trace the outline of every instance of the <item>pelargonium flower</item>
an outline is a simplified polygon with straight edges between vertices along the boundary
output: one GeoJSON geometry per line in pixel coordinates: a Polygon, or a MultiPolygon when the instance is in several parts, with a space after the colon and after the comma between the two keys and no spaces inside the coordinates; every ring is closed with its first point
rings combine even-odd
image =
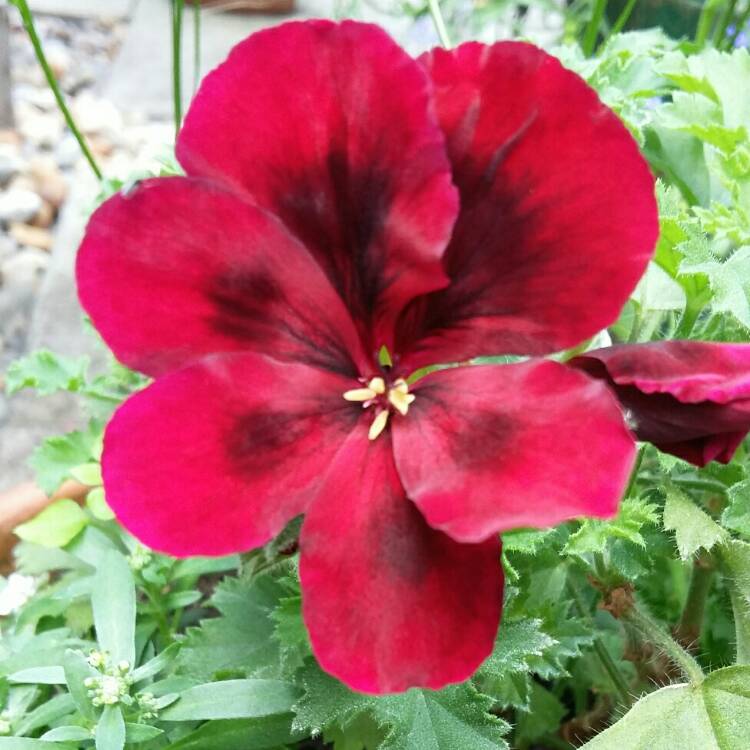
{"type": "Polygon", "coordinates": [[[699,466],[704,466],[713,460],[727,464],[750,429],[750,344],[724,344],[690,341],[669,341],[632,345],[622,345],[590,351],[572,360],[570,364],[609,384],[626,410],[633,429],[639,439],[653,443],[660,449],[699,466]]]}
{"type": "Polygon", "coordinates": [[[658,232],[652,178],[630,135],[584,81],[528,43],[468,44],[413,61],[381,29],[361,23],[290,22],[250,36],[203,82],[176,143],[187,176],[149,180],[109,200],[93,214],[78,257],[77,273],[81,302],[120,361],[157,379],[118,409],[106,432],[102,464],[108,500],[123,525],[150,547],[176,555],[220,555],[263,545],[302,512],[300,567],[304,616],[319,664],[357,690],[380,693],[420,686],[435,688],[467,678],[492,650],[501,613],[502,585],[498,532],[517,526],[547,526],[579,515],[612,516],[633,464],[634,443],[607,385],[553,361],[534,358],[513,365],[446,368],[414,381],[418,368],[493,353],[543,355],[585,340],[613,320],[647,264],[658,232]],[[379,364],[383,345],[391,354],[391,367],[379,364]]]}

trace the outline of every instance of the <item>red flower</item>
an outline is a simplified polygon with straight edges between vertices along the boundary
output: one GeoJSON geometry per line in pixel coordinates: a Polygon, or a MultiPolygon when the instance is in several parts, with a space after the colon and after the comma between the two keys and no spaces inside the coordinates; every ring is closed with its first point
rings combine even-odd
{"type": "Polygon", "coordinates": [[[497,532],[521,525],[546,526],[578,515],[612,516],[632,465],[634,446],[615,399],[604,384],[551,361],[436,371],[409,387],[404,379],[417,367],[495,352],[542,355],[575,343],[611,323],[646,266],[658,232],[652,178],[625,128],[581,80],[529,44],[468,45],[414,62],[379,29],[362,23],[288,23],[249,37],[205,81],[188,115],[176,149],[188,177],[151,180],[103,205],[92,218],[78,258],[79,297],[120,360],[158,379],[119,408],[106,432],[103,468],[109,501],[122,523],[149,546],[178,555],[227,553],[264,544],[294,516],[306,512],[300,545],[304,614],[321,666],[360,691],[389,692],[417,685],[435,688],[466,678],[491,651],[501,611],[502,581],[497,532]],[[383,344],[395,355],[393,368],[380,368],[376,355],[383,344]]]}
{"type": "Polygon", "coordinates": [[[712,343],[689,341],[673,341],[635,345],[625,345],[590,351],[569,363],[608,383],[628,413],[638,439],[651,442],[660,449],[699,466],[704,466],[713,459],[727,464],[750,429],[750,345],[712,343]]]}

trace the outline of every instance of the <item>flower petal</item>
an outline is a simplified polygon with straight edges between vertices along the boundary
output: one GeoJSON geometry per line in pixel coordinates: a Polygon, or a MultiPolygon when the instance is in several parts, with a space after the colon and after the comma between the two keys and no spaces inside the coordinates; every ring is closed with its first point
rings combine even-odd
{"type": "Polygon", "coordinates": [[[526,43],[502,42],[489,47],[471,42],[451,51],[436,50],[422,59],[435,84],[439,120],[447,136],[454,180],[460,191],[461,211],[443,261],[452,285],[412,305],[400,327],[398,351],[414,347],[407,359],[413,368],[432,363],[462,360],[480,354],[543,354],[573,346],[612,322],[645,269],[656,243],[658,224],[653,178],[630,133],[584,81],[544,52],[526,43]]]}
{"type": "Polygon", "coordinates": [[[639,439],[653,443],[660,449],[702,467],[713,459],[727,464],[750,429],[750,345],[684,341],[670,341],[615,346],[588,352],[572,360],[569,364],[607,382],[627,411],[639,439]]]}
{"type": "Polygon", "coordinates": [[[213,356],[161,378],[123,403],[106,429],[103,456],[103,472],[107,501],[123,525],[147,546],[176,556],[229,554],[259,546],[277,534],[290,519],[303,512],[314,495],[320,476],[362,413],[358,406],[346,403],[340,396],[348,380],[334,374],[302,365],[283,364],[254,353],[213,356]]]}
{"type": "Polygon", "coordinates": [[[447,283],[440,261],[457,212],[457,196],[452,184],[443,138],[432,113],[429,81],[424,71],[377,26],[347,21],[339,24],[318,20],[285,24],[253,34],[233,50],[227,61],[205,79],[187,115],[177,146],[177,156],[189,175],[209,176],[248,191],[259,204],[276,214],[306,245],[325,270],[365,335],[373,334],[372,348],[391,344],[393,322],[404,305],[416,295],[439,288],[447,283]]]}
{"type": "Polygon", "coordinates": [[[152,375],[159,375],[213,353],[249,350],[264,350],[279,359],[291,359],[354,375],[366,362],[357,332],[343,304],[313,259],[277,220],[227,190],[200,180],[181,178],[145,180],[130,193],[113,196],[93,214],[77,258],[77,278],[80,300],[101,334],[122,363],[152,375]]]}
{"type": "Polygon", "coordinates": [[[632,469],[635,447],[617,403],[604,385],[551,361],[533,360],[522,364],[463,367],[436,372],[417,382],[412,389],[416,397],[406,418],[394,419],[393,434],[396,463],[404,486],[431,526],[463,542],[475,542],[517,527],[547,527],[578,516],[606,518],[614,515],[632,469]]]}
{"type": "Polygon", "coordinates": [[[459,544],[429,526],[406,497],[394,465],[390,439],[384,435],[371,443],[363,426],[353,431],[333,464],[326,483],[307,514],[302,530],[300,571],[303,593],[303,611],[315,655],[323,668],[356,690],[371,693],[391,693],[418,686],[436,689],[468,678],[491,652],[501,612],[502,596],[502,573],[499,540],[494,539],[478,544],[459,544]]]}

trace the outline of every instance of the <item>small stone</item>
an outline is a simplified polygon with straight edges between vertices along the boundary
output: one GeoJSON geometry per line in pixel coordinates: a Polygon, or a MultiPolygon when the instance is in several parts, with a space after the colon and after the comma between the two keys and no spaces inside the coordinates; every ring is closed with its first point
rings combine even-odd
{"type": "Polygon", "coordinates": [[[28,172],[34,183],[36,191],[43,199],[51,204],[53,208],[59,209],[68,194],[68,183],[53,158],[45,156],[34,157],[29,163],[28,172]]]}
{"type": "Polygon", "coordinates": [[[47,229],[53,225],[57,212],[54,206],[44,199],[41,209],[31,221],[30,223],[33,227],[37,227],[43,229],[47,229]]]}
{"type": "Polygon", "coordinates": [[[51,232],[44,228],[32,226],[21,223],[12,223],[10,227],[9,233],[12,238],[16,240],[20,245],[33,247],[42,250],[49,251],[52,249],[53,239],[51,232]]]}
{"type": "Polygon", "coordinates": [[[8,181],[22,170],[24,165],[17,146],[9,143],[4,143],[0,142],[0,186],[7,184],[8,181]]]}
{"type": "Polygon", "coordinates": [[[80,147],[75,138],[71,133],[66,133],[54,149],[54,157],[59,167],[63,169],[69,169],[75,166],[81,157],[80,147]]]}
{"type": "Polygon", "coordinates": [[[18,146],[20,146],[23,140],[19,133],[15,130],[11,129],[0,129],[0,144],[8,144],[18,146]]]}
{"type": "Polygon", "coordinates": [[[42,200],[40,196],[33,191],[20,188],[13,188],[0,194],[0,222],[24,222],[33,218],[40,210],[42,206],[42,200]]]}
{"type": "Polygon", "coordinates": [[[0,234],[0,266],[8,259],[15,254],[18,248],[17,244],[13,238],[4,234],[0,234]]]}
{"type": "Polygon", "coordinates": [[[0,265],[0,271],[3,287],[14,288],[19,291],[36,289],[49,263],[50,257],[48,253],[34,248],[24,248],[0,265]]]}
{"type": "Polygon", "coordinates": [[[67,46],[62,41],[54,39],[50,39],[45,44],[44,50],[50,67],[59,81],[69,70],[71,61],[69,52],[67,46]]]}

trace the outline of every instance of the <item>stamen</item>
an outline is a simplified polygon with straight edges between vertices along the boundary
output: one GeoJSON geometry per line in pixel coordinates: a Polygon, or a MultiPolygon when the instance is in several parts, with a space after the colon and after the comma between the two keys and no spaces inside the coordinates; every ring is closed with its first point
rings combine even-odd
{"type": "Polygon", "coordinates": [[[369,440],[375,440],[385,429],[388,421],[389,413],[386,409],[377,414],[370,427],[368,435],[369,440]]]}
{"type": "Polygon", "coordinates": [[[410,405],[415,399],[415,395],[393,387],[389,392],[388,399],[391,404],[402,416],[406,416],[410,405]]]}
{"type": "Polygon", "coordinates": [[[343,397],[345,400],[355,402],[365,402],[375,398],[378,394],[376,391],[368,387],[369,388],[362,388],[349,390],[343,393],[343,397]]]}
{"type": "Polygon", "coordinates": [[[373,377],[367,385],[369,389],[380,395],[384,394],[386,390],[386,385],[384,379],[380,377],[373,377]]]}

